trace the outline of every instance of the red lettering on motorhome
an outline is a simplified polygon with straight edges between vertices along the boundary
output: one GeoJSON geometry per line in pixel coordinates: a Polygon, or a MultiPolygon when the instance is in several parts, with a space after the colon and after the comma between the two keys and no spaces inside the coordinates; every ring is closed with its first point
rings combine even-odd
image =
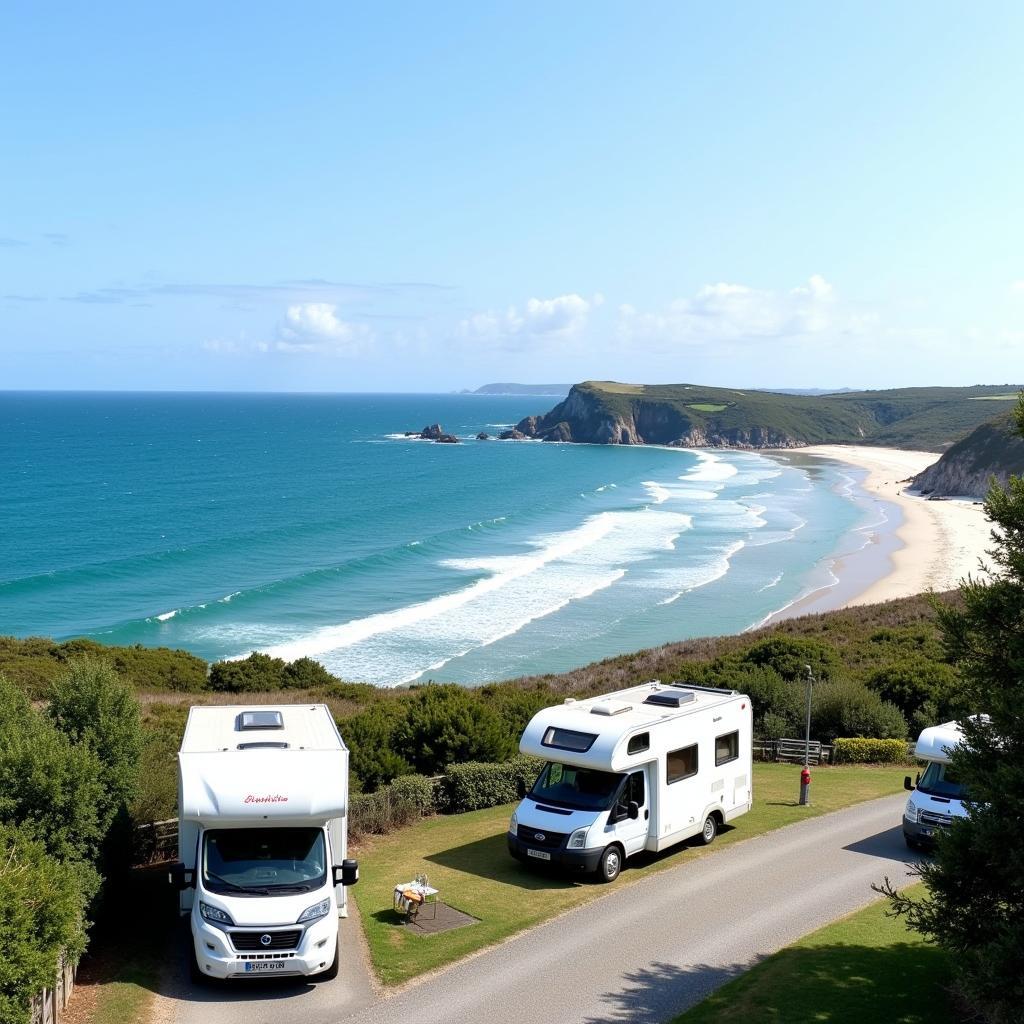
{"type": "Polygon", "coordinates": [[[288,797],[280,794],[264,795],[256,795],[248,794],[244,800],[244,804],[259,804],[288,802],[288,797]]]}

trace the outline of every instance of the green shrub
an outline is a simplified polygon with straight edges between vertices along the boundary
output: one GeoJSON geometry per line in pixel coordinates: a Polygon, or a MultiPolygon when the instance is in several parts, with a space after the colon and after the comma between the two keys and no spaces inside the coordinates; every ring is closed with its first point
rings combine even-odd
{"type": "Polygon", "coordinates": [[[6,1024],[29,1024],[29,999],[44,987],[52,987],[61,950],[75,960],[84,948],[84,898],[77,884],[77,876],[49,857],[41,843],[30,838],[25,831],[0,824],[0,918],[3,940],[0,944],[0,1020],[6,1024]]]}
{"type": "Polygon", "coordinates": [[[517,801],[530,789],[544,763],[536,758],[520,755],[500,763],[474,762],[451,765],[446,772],[442,784],[444,796],[444,809],[450,813],[458,813],[490,807],[517,801]]]}
{"type": "Polygon", "coordinates": [[[502,721],[479,697],[460,686],[452,684],[442,685],[430,684],[414,692],[403,702],[406,709],[404,718],[398,722],[392,740],[393,750],[413,765],[420,774],[436,775],[450,765],[472,761],[501,761],[511,756],[516,750],[518,737],[507,730],[502,721]]]}
{"type": "Polygon", "coordinates": [[[868,685],[884,699],[896,705],[918,730],[926,725],[955,718],[964,709],[957,700],[957,674],[948,664],[920,657],[904,656],[901,660],[874,670],[867,679],[868,685]]]}
{"type": "Polygon", "coordinates": [[[810,666],[816,679],[821,680],[833,677],[841,665],[839,654],[834,646],[814,640],[782,635],[775,635],[755,643],[745,650],[741,656],[743,662],[771,668],[786,680],[806,679],[806,667],[810,666]]]}
{"type": "Polygon", "coordinates": [[[253,652],[246,658],[234,661],[223,661],[214,663],[210,668],[209,687],[216,691],[239,693],[250,692],[268,692],[284,688],[286,663],[281,659],[257,652],[253,652]]]}
{"type": "Polygon", "coordinates": [[[883,701],[881,697],[862,683],[851,680],[832,680],[814,686],[812,702],[812,737],[831,744],[837,736],[853,736],[906,739],[908,731],[907,723],[899,709],[893,704],[883,701]]]}
{"type": "Polygon", "coordinates": [[[304,656],[286,665],[282,674],[284,688],[299,689],[321,689],[340,682],[318,662],[304,656]]]}
{"type": "Polygon", "coordinates": [[[844,763],[901,764],[909,762],[907,742],[900,739],[847,738],[839,737],[834,740],[833,763],[839,764],[844,763]]]}
{"type": "Polygon", "coordinates": [[[401,777],[371,793],[356,794],[350,797],[348,812],[348,828],[350,836],[357,838],[369,834],[385,834],[406,826],[435,810],[435,782],[422,776],[411,775],[401,777]]]}
{"type": "Polygon", "coordinates": [[[116,815],[126,811],[134,799],[139,775],[141,747],[141,725],[139,704],[128,685],[118,675],[109,662],[89,656],[71,661],[53,686],[48,712],[53,724],[76,744],[85,744],[95,753],[101,764],[99,780],[103,788],[103,802],[99,809],[101,824],[105,832],[116,815]]]}
{"type": "Polygon", "coordinates": [[[405,720],[406,711],[405,702],[395,701],[378,701],[341,723],[342,735],[351,752],[350,767],[364,791],[370,792],[400,776],[412,773],[413,765],[394,749],[396,733],[405,720]]]}

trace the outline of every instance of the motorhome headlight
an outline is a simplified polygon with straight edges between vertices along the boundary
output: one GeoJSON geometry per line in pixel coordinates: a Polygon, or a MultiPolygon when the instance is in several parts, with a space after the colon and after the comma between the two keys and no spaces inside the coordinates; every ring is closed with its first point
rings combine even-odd
{"type": "Polygon", "coordinates": [[[568,841],[567,848],[572,849],[585,849],[588,827],[584,827],[576,830],[571,833],[568,841]]]}
{"type": "Polygon", "coordinates": [[[517,834],[518,824],[517,813],[514,811],[511,816],[509,824],[508,831],[513,834],[517,834]]]}
{"type": "Polygon", "coordinates": [[[223,910],[219,908],[200,901],[199,904],[200,913],[203,918],[213,924],[220,926],[232,926],[234,923],[230,915],[223,910]]]}
{"type": "Polygon", "coordinates": [[[918,823],[918,809],[912,799],[908,799],[906,805],[904,813],[907,820],[912,823],[918,823]]]}
{"type": "Polygon", "coordinates": [[[304,923],[320,919],[328,915],[331,908],[331,899],[327,898],[308,908],[299,916],[297,923],[304,923]]]}

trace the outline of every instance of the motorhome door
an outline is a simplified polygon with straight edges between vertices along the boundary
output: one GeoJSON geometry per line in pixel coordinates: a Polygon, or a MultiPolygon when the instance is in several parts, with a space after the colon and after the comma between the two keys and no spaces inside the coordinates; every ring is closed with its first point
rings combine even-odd
{"type": "Polygon", "coordinates": [[[614,835],[623,845],[627,857],[645,848],[650,821],[650,807],[649,788],[646,767],[630,773],[623,788],[620,798],[612,813],[614,820],[612,831],[614,835]],[[629,817],[628,810],[631,803],[637,804],[638,814],[636,819],[629,817]]]}

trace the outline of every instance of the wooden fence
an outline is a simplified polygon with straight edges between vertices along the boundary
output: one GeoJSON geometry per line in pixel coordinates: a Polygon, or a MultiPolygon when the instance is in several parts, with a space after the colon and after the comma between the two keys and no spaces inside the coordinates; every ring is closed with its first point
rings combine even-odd
{"type": "Polygon", "coordinates": [[[832,762],[833,746],[828,744],[823,744],[818,741],[810,741],[809,748],[805,740],[784,738],[775,740],[753,740],[753,750],[755,758],[766,761],[780,761],[803,764],[807,754],[807,763],[813,765],[832,762]]]}
{"type": "Polygon", "coordinates": [[[76,967],[62,958],[57,969],[53,989],[45,989],[30,1001],[30,1024],[59,1024],[72,993],[74,987],[76,967]]]}
{"type": "Polygon", "coordinates": [[[168,819],[139,825],[134,829],[134,864],[142,865],[177,859],[178,833],[178,819],[168,819]]]}

